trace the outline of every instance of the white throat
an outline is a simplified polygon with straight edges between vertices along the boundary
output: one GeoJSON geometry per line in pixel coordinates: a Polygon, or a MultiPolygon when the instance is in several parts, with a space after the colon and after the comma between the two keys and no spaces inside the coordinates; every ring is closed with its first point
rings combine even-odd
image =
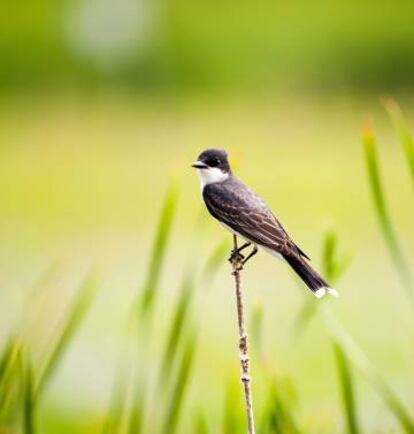
{"type": "Polygon", "coordinates": [[[217,183],[225,181],[229,176],[229,174],[224,172],[220,169],[216,167],[211,168],[197,169],[196,169],[198,177],[199,177],[200,181],[201,189],[202,189],[207,185],[214,183],[217,183]]]}

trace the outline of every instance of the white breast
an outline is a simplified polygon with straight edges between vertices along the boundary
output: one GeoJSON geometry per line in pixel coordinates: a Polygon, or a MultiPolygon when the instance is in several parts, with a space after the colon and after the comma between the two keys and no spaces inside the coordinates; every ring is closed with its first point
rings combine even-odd
{"type": "Polygon", "coordinates": [[[228,173],[224,173],[221,169],[214,167],[215,168],[196,169],[198,177],[199,177],[201,188],[202,189],[207,185],[214,183],[222,182],[228,179],[229,175],[228,173]]]}

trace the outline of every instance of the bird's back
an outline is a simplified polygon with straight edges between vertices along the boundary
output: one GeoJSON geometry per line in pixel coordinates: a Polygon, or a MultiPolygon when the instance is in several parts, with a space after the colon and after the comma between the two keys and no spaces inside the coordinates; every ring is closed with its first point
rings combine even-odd
{"type": "Polygon", "coordinates": [[[283,249],[292,254],[301,254],[299,250],[281,225],[269,209],[264,201],[253,191],[235,177],[231,176],[226,181],[205,186],[203,192],[203,197],[207,207],[211,214],[227,226],[256,244],[261,245],[280,252],[283,249]]]}
{"type": "Polygon", "coordinates": [[[266,216],[271,219],[276,220],[271,212],[262,198],[236,177],[231,176],[223,182],[214,184],[210,184],[205,187],[203,191],[203,196],[205,195],[214,196],[219,195],[228,203],[241,208],[244,209],[258,212],[266,216]]]}

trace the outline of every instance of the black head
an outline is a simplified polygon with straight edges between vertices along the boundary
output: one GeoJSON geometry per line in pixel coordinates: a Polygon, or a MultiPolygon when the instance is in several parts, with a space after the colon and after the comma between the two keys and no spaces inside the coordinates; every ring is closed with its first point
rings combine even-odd
{"type": "Polygon", "coordinates": [[[216,149],[209,149],[202,152],[199,156],[197,160],[192,166],[199,169],[216,168],[220,169],[226,173],[230,173],[231,171],[228,160],[228,155],[224,150],[216,149]]]}

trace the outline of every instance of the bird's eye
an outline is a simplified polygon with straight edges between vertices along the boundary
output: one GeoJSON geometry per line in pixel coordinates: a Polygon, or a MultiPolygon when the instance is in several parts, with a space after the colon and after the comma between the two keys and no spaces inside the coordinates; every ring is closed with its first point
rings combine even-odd
{"type": "Polygon", "coordinates": [[[209,159],[206,162],[206,164],[210,167],[219,167],[221,164],[222,163],[220,158],[216,157],[212,156],[214,157],[207,158],[209,159]]]}

